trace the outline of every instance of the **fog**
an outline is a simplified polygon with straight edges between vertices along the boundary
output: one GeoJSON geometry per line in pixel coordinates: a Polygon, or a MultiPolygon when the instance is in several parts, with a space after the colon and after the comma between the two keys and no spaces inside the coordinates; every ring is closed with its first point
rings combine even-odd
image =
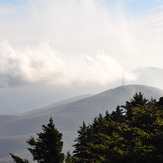
{"type": "Polygon", "coordinates": [[[122,79],[124,78],[125,84],[144,84],[163,89],[162,84],[162,72],[163,48],[162,44],[163,36],[163,9],[161,1],[148,1],[146,4],[145,1],[115,0],[55,0],[43,0],[9,1],[0,1],[0,74],[0,94],[1,113],[13,113],[19,110],[21,112],[32,109],[74,96],[85,94],[94,94],[115,87],[122,85],[122,79]]]}

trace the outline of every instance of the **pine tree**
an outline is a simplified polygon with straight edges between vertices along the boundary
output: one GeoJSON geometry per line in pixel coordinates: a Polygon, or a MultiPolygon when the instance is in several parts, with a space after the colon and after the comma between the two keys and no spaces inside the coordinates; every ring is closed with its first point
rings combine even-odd
{"type": "Polygon", "coordinates": [[[56,129],[54,124],[52,118],[50,118],[49,122],[50,123],[45,126],[45,125],[42,126],[43,132],[39,133],[37,133],[38,137],[35,141],[35,138],[31,137],[27,142],[33,148],[28,148],[28,149],[31,153],[33,157],[34,161],[36,161],[39,163],[63,163],[64,159],[64,155],[62,152],[63,142],[61,141],[62,137],[62,134],[56,129]]]}
{"type": "Polygon", "coordinates": [[[72,146],[76,147],[74,148],[76,149],[72,152],[74,153],[73,158],[73,162],[81,163],[85,162],[89,162],[89,157],[87,157],[88,153],[87,155],[87,148],[88,144],[87,144],[89,141],[89,137],[88,133],[89,127],[87,126],[86,125],[84,121],[83,124],[78,131],[78,138],[75,140],[76,144],[72,146]],[[84,162],[83,160],[84,158],[84,162]]]}
{"type": "Polygon", "coordinates": [[[113,121],[122,122],[124,119],[125,118],[124,115],[123,109],[119,108],[121,107],[119,106],[118,105],[115,112],[114,110],[110,116],[111,120],[113,121]]]}
{"type": "Polygon", "coordinates": [[[138,93],[136,93],[132,96],[134,97],[129,100],[131,101],[126,101],[126,104],[122,106],[121,107],[125,109],[126,115],[126,119],[129,119],[129,121],[132,117],[132,110],[134,107],[145,106],[147,104],[148,100],[145,98],[144,97],[142,93],[140,92],[138,93]]]}
{"type": "Polygon", "coordinates": [[[141,93],[136,93],[130,101],[127,101],[125,106],[119,107],[114,111],[110,114],[107,111],[105,116],[100,115],[94,119],[92,123],[87,126],[84,123],[78,132],[80,134],[76,140],[77,143],[74,145],[75,149],[74,152],[75,160],[76,163],[109,163],[107,162],[115,163],[119,163],[123,162],[128,163],[150,163],[148,162],[155,163],[163,163],[163,98],[160,98],[159,102],[153,99],[149,100],[145,99],[141,93]]]}
{"type": "Polygon", "coordinates": [[[65,158],[65,163],[72,163],[72,157],[70,152],[68,151],[65,158]]]}
{"type": "Polygon", "coordinates": [[[10,153],[11,156],[14,162],[19,163],[29,163],[29,161],[25,159],[23,159],[17,156],[10,153]]]}
{"type": "MultiPolygon", "coordinates": [[[[44,125],[42,126],[43,132],[37,133],[37,138],[32,137],[26,142],[32,147],[28,148],[33,157],[33,160],[38,162],[39,163],[63,163],[64,161],[64,154],[62,153],[63,143],[61,139],[62,139],[62,134],[56,129],[52,119],[51,117],[47,125],[44,125]]],[[[19,163],[29,163],[29,161],[28,160],[24,160],[15,155],[11,154],[12,158],[13,158],[14,162],[19,163]]]]}

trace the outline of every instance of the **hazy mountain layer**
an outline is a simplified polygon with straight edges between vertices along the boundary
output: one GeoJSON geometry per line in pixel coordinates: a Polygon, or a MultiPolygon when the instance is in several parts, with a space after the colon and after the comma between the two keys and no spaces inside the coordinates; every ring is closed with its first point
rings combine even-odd
{"type": "Polygon", "coordinates": [[[41,131],[41,126],[48,123],[50,116],[52,116],[57,128],[63,133],[64,149],[65,152],[72,149],[71,147],[76,136],[76,132],[79,128],[83,121],[90,123],[93,119],[96,116],[100,113],[105,113],[107,109],[110,112],[115,110],[116,106],[125,104],[125,101],[131,98],[135,92],[140,92],[144,93],[144,96],[148,98],[154,98],[158,99],[159,97],[163,96],[163,90],[151,87],[140,85],[130,85],[128,86],[123,86],[108,90],[99,94],[93,96],[87,97],[83,97],[69,100],[58,103],[53,104],[43,108],[37,110],[31,111],[20,116],[0,116],[0,135],[1,137],[0,142],[0,146],[4,148],[3,152],[0,152],[0,157],[6,157],[8,152],[13,152],[13,153],[22,151],[26,146],[25,139],[27,139],[34,133],[41,131]]]}

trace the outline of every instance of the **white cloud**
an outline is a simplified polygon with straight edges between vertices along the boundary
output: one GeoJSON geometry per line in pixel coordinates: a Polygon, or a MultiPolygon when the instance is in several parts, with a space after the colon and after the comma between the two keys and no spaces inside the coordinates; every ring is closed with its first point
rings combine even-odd
{"type": "MultiPolygon", "coordinates": [[[[0,83],[1,87],[14,86],[18,86],[23,84],[27,84],[41,82],[50,83],[56,85],[60,85],[83,84],[91,84],[89,83],[98,84],[103,84],[103,85],[111,83],[121,79],[122,75],[122,69],[120,65],[112,58],[102,52],[100,52],[93,56],[87,54],[83,54],[76,56],[66,57],[53,49],[47,44],[43,43],[36,47],[30,48],[32,47],[12,47],[9,43],[5,42],[0,44],[0,83]]],[[[132,75],[126,72],[125,78],[129,80],[133,80],[134,78],[132,75]]]]}
{"type": "Polygon", "coordinates": [[[0,23],[1,27],[1,41],[6,40],[15,44],[21,44],[23,43],[29,45],[37,44],[43,41],[49,41],[56,48],[60,50],[65,49],[66,53],[68,51],[74,52],[79,51],[91,52],[100,49],[108,51],[111,51],[112,55],[118,55],[119,50],[113,50],[118,47],[122,52],[123,48],[121,46],[122,41],[118,39],[123,37],[125,30],[130,28],[130,23],[126,18],[124,11],[118,5],[107,8],[104,6],[98,4],[98,1],[92,0],[78,0],[80,1],[72,0],[57,0],[53,1],[51,0],[41,1],[43,0],[35,1],[30,1],[22,10],[22,6],[18,8],[15,8],[14,18],[10,15],[12,17],[5,17],[4,23],[0,23]],[[4,36],[4,31],[6,31],[4,36]]]}
{"type": "MultiPolygon", "coordinates": [[[[101,49],[113,57],[117,59],[120,63],[125,65],[130,68],[137,67],[137,65],[151,65],[155,66],[152,60],[154,59],[158,66],[161,66],[161,62],[163,49],[161,45],[163,36],[162,33],[163,25],[162,12],[152,11],[147,15],[142,15],[142,17],[138,17],[132,13],[126,12],[124,8],[124,4],[118,1],[114,5],[105,7],[99,1],[93,0],[54,0],[38,1],[28,0],[28,3],[22,7],[21,5],[12,9],[12,13],[5,16],[2,13],[1,17],[3,21],[0,22],[1,29],[0,34],[1,36],[0,41],[6,40],[16,45],[38,45],[40,42],[49,41],[54,48],[65,53],[94,53],[101,49]],[[153,57],[146,62],[144,58],[148,56],[152,56],[155,51],[157,51],[157,55],[160,59],[158,61],[153,57]],[[142,57],[141,63],[140,61],[140,57],[142,57]]],[[[2,10],[10,10],[10,6],[6,8],[2,10]]],[[[126,1],[132,3],[132,1],[126,1]]]]}

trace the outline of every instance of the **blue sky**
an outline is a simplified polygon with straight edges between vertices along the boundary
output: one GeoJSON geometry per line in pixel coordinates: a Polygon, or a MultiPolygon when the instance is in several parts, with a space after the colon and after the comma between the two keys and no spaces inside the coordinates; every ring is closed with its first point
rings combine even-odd
{"type": "MultiPolygon", "coordinates": [[[[162,11],[163,10],[162,5],[163,7],[163,0],[93,0],[93,1],[102,6],[104,6],[107,8],[113,8],[113,10],[119,5],[120,7],[124,9],[126,13],[131,14],[132,14],[139,17],[140,16],[149,14],[162,11]]],[[[33,1],[29,0],[0,0],[0,6],[1,9],[9,7],[17,7],[17,11],[14,11],[17,13],[22,14],[20,13],[24,14],[24,12],[29,12],[27,8],[29,7],[29,3],[31,5],[32,3],[35,4],[37,3],[38,4],[43,2],[43,0],[40,0],[40,2],[36,0],[32,2],[33,1]]],[[[57,2],[59,0],[53,0],[57,2]]],[[[79,0],[80,3],[83,0],[79,0]]],[[[15,14],[15,18],[16,20],[16,16],[15,14]]],[[[75,0],[74,1],[75,3],[75,0]]]]}
{"type": "Polygon", "coordinates": [[[152,12],[150,11],[154,10],[156,11],[160,5],[163,5],[163,1],[161,0],[133,0],[129,1],[125,8],[131,12],[135,13],[141,15],[139,14],[147,13],[152,12]]]}
{"type": "Polygon", "coordinates": [[[18,5],[23,4],[28,1],[26,0],[0,0],[0,3],[4,5],[11,5],[15,6],[18,5]]]}
{"type": "MultiPolygon", "coordinates": [[[[121,4],[123,4],[125,8],[126,9],[131,12],[131,11],[135,13],[144,12],[148,11],[149,10],[156,9],[158,6],[163,5],[163,1],[161,0],[98,0],[100,1],[96,1],[100,4],[107,6],[109,6],[109,7],[114,5],[118,3],[121,4]]],[[[30,1],[26,0],[0,0],[0,4],[3,5],[16,6],[21,5],[25,5],[30,1]]]]}
{"type": "Polygon", "coordinates": [[[153,11],[157,12],[155,11],[157,10],[158,12],[158,7],[163,5],[163,0],[106,0],[108,1],[104,0],[99,1],[101,4],[109,7],[113,6],[117,4],[118,4],[124,8],[127,12],[134,14],[138,16],[141,16],[143,14],[148,14],[152,12],[153,11]]]}
{"type": "MultiPolygon", "coordinates": [[[[163,7],[162,9],[163,4],[163,0],[92,0],[101,6],[108,8],[112,8],[114,11],[115,7],[120,6],[120,8],[124,8],[123,9],[126,13],[134,15],[138,17],[141,17],[142,15],[146,15],[158,12],[163,11],[163,7]]],[[[0,0],[0,7],[2,11],[4,7],[5,8],[12,8],[10,7],[16,8],[15,13],[18,13],[14,15],[16,20],[16,16],[27,13],[29,12],[28,7],[33,4],[40,4],[44,1],[43,0],[37,1],[39,0],[30,1],[32,0],[0,0]]],[[[86,0],[80,0],[77,2],[81,2],[86,0]]],[[[59,0],[53,0],[57,2],[59,0]]],[[[75,3],[75,0],[74,1],[75,3]]]]}

